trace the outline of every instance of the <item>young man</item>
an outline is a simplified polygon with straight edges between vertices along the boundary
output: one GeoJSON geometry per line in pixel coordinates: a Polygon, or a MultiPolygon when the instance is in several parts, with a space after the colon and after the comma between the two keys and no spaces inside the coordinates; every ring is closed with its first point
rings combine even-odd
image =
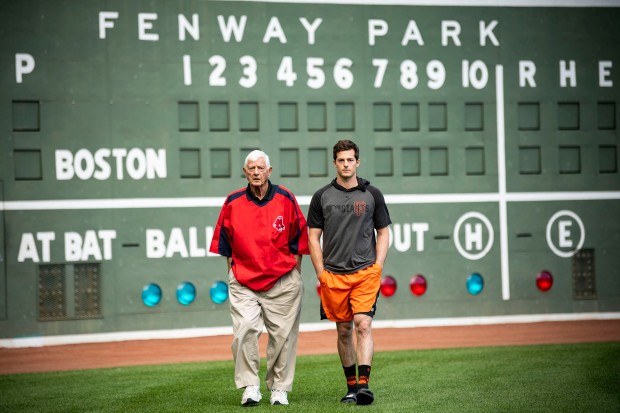
{"type": "Polygon", "coordinates": [[[368,386],[374,350],[371,328],[380,286],[381,272],[386,258],[389,242],[388,226],[391,221],[382,193],[368,181],[356,175],[360,164],[359,149],[355,143],[349,140],[339,140],[333,148],[333,161],[336,171],[336,177],[331,183],[320,189],[313,195],[308,213],[309,243],[311,259],[321,286],[321,318],[336,322],[337,332],[337,346],[347,383],[347,392],[340,402],[363,405],[372,404],[375,396],[368,386]],[[353,338],[353,326],[357,337],[357,350],[353,338]],[[359,380],[356,374],[356,361],[359,374],[359,380]],[[319,242],[323,235],[323,249],[319,242]]]}
{"type": "Polygon", "coordinates": [[[268,332],[266,384],[271,393],[270,401],[272,405],[287,405],[294,378],[299,324],[303,291],[303,283],[300,271],[302,254],[308,254],[306,221],[292,193],[286,188],[272,184],[269,180],[272,170],[267,154],[261,151],[253,151],[246,158],[243,171],[248,181],[248,186],[231,193],[227,198],[219,216],[210,247],[210,251],[227,257],[229,280],[230,304],[234,337],[232,347],[235,364],[235,383],[238,388],[245,388],[241,402],[243,406],[257,405],[261,399],[259,372],[260,360],[258,340],[264,326],[268,332]]]}

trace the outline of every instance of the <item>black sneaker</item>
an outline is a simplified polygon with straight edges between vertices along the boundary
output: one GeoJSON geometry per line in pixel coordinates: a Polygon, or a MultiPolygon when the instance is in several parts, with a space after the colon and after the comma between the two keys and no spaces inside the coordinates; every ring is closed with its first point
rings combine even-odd
{"type": "Polygon", "coordinates": [[[357,392],[356,397],[356,401],[357,405],[369,405],[373,403],[374,399],[374,395],[372,391],[367,388],[360,388],[357,392]]]}
{"type": "Polygon", "coordinates": [[[357,403],[357,395],[355,392],[351,391],[352,392],[348,392],[341,400],[341,403],[349,404],[350,403],[357,403]]]}

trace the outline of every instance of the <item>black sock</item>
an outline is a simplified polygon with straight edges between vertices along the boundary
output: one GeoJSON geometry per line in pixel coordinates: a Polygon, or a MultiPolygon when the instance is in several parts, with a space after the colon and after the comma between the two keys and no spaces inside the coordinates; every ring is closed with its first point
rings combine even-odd
{"type": "Polygon", "coordinates": [[[370,365],[360,365],[358,366],[359,372],[359,376],[358,387],[361,388],[368,388],[368,384],[370,375],[371,367],[370,365]]]}
{"type": "Polygon", "coordinates": [[[343,366],[344,374],[346,378],[347,382],[348,393],[349,392],[356,392],[357,388],[356,370],[356,366],[354,363],[354,365],[347,367],[343,366]]]}

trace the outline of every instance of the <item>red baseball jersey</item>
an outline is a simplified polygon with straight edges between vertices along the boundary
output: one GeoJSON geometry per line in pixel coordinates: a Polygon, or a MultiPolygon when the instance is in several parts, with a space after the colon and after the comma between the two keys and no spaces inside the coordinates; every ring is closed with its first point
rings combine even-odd
{"type": "Polygon", "coordinates": [[[228,196],[221,210],[210,247],[211,252],[232,258],[232,267],[234,275],[241,284],[255,291],[265,291],[270,289],[280,277],[292,270],[296,265],[295,255],[309,255],[307,227],[306,221],[293,194],[287,188],[269,183],[269,187],[266,195],[261,201],[250,191],[249,186],[233,192],[228,196]]]}

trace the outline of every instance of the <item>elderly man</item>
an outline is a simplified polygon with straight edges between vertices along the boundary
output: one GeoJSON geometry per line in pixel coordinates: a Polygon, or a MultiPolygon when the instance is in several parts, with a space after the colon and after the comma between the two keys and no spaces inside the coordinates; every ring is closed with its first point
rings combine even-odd
{"type": "Polygon", "coordinates": [[[303,283],[300,271],[302,254],[309,254],[306,221],[293,194],[286,188],[271,183],[269,179],[272,171],[268,155],[262,151],[256,150],[247,155],[243,169],[248,185],[229,194],[221,210],[210,247],[210,251],[227,257],[230,297],[230,304],[234,336],[232,347],[235,364],[235,383],[238,388],[245,388],[241,402],[243,406],[257,405],[261,399],[259,372],[260,362],[258,339],[264,326],[268,333],[266,385],[271,392],[270,401],[271,405],[287,405],[294,377],[300,314],[303,291],[303,283]]]}

